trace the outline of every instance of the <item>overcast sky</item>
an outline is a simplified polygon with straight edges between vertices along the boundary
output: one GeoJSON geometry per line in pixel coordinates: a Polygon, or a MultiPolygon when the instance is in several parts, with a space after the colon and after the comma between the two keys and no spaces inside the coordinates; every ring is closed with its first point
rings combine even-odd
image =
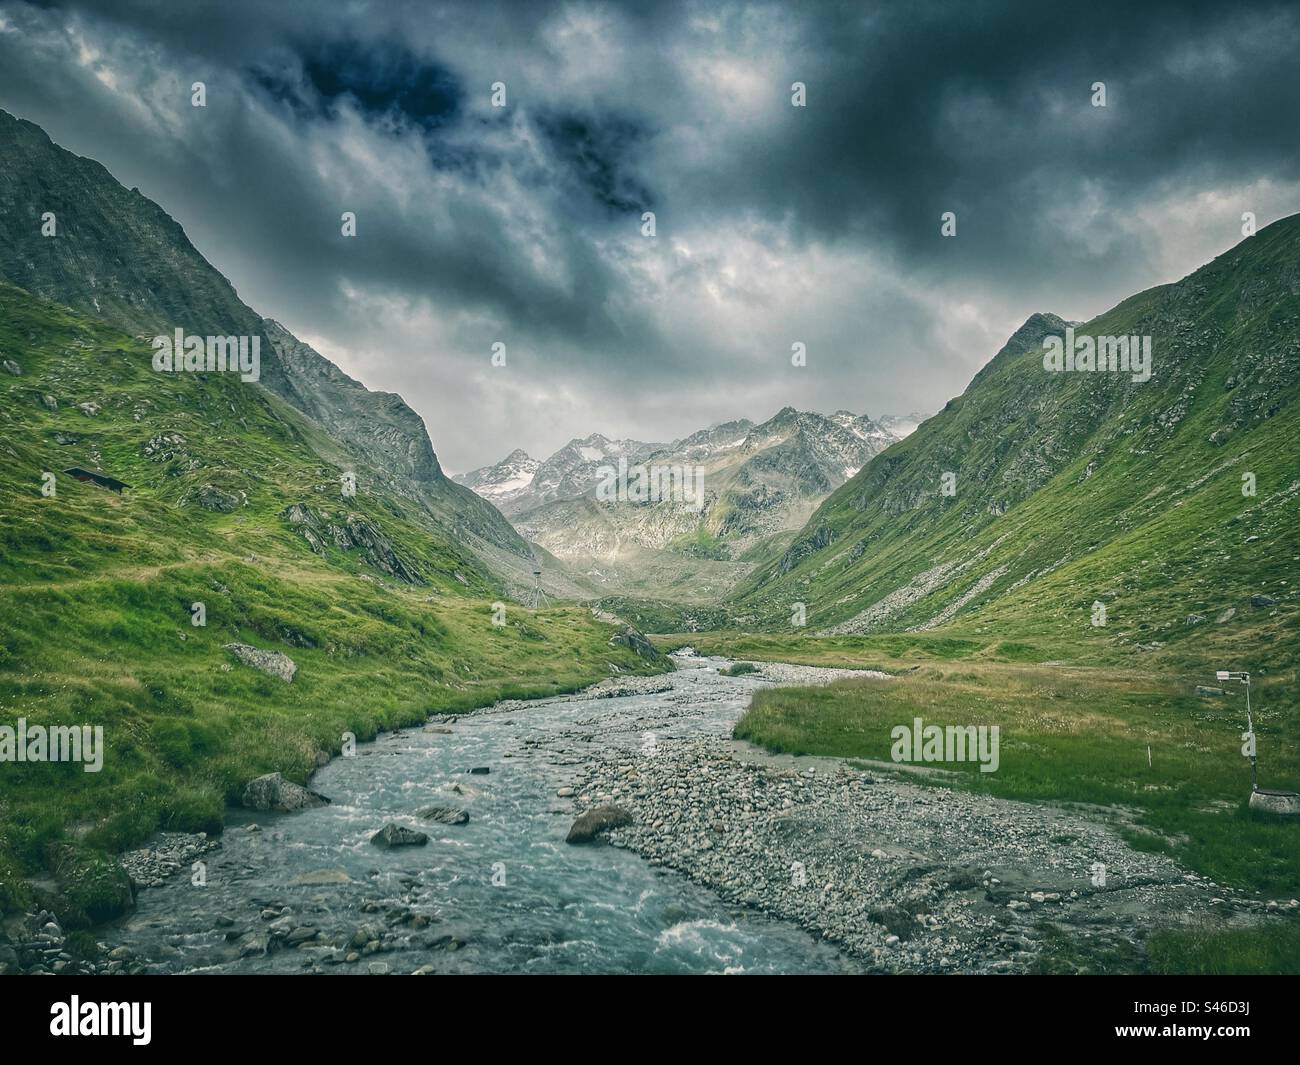
{"type": "Polygon", "coordinates": [[[58,144],[97,160],[166,209],[254,309],[277,320],[370,387],[399,392],[424,418],[444,468],[458,473],[523,447],[537,458],[590,431],[662,441],[729,418],[765,419],[781,407],[877,414],[937,411],[1035,310],[1084,320],[1140,289],[1179,278],[1240,240],[1243,210],[1265,223],[1300,210],[1300,11],[1294,3],[1082,3],[1069,15],[1057,3],[667,4],[267,2],[0,3],[0,107],[42,125],[58,144]],[[206,82],[207,108],[190,106],[192,82],[206,82]],[[356,212],[358,236],[340,235],[341,212],[356,212]],[[940,236],[942,212],[956,212],[957,236],[940,236]],[[792,343],[807,344],[807,366],[791,366],[792,343]],[[642,236],[642,212],[656,212],[657,236],[642,236]],[[806,84],[806,107],[791,106],[791,83],[806,84]],[[506,344],[506,367],[491,367],[492,343],[506,344]],[[1094,82],[1106,83],[1106,107],[1092,106],[1094,82]],[[492,106],[493,83],[505,83],[506,107],[492,106]]]}

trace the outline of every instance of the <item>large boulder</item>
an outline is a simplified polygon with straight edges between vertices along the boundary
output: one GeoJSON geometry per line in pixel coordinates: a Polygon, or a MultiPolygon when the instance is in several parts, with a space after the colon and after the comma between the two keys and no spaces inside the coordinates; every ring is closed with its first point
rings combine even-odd
{"type": "Polygon", "coordinates": [[[662,658],[661,654],[647,638],[644,634],[632,626],[628,625],[609,639],[610,646],[620,645],[628,648],[641,657],[652,661],[662,658]]]}
{"type": "Polygon", "coordinates": [[[425,833],[414,831],[390,822],[372,836],[370,840],[372,844],[386,848],[402,846],[423,846],[427,844],[429,838],[425,833]]]}
{"type": "Polygon", "coordinates": [[[632,815],[625,809],[612,805],[604,805],[589,810],[578,817],[572,826],[566,838],[566,843],[577,844],[592,842],[603,832],[609,829],[631,824],[633,820],[632,815]]]}
{"type": "Polygon", "coordinates": [[[292,681],[297,669],[296,664],[286,655],[281,652],[260,649],[252,646],[238,643],[231,643],[222,646],[242,662],[272,676],[278,677],[287,683],[292,681]]]}
{"type": "Polygon", "coordinates": [[[1283,816],[1295,816],[1300,815],[1300,795],[1295,792],[1260,790],[1252,792],[1249,802],[1249,808],[1283,816]]]}
{"type": "Polygon", "coordinates": [[[243,805],[251,809],[263,811],[294,812],[327,804],[330,800],[322,795],[285,779],[277,772],[255,778],[246,785],[242,798],[243,805]]]}

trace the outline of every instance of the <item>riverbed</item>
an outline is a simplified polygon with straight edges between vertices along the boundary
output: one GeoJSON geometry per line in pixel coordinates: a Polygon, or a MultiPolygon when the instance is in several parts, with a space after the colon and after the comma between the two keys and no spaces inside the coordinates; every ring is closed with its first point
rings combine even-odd
{"type": "Polygon", "coordinates": [[[1038,963],[1045,928],[1120,947],[1137,943],[1153,924],[1200,920],[1230,904],[1229,893],[1165,857],[1128,848],[1113,814],[1020,803],[935,785],[897,767],[771,756],[731,739],[732,729],[759,686],[818,683],[885,674],[766,663],[754,674],[723,676],[726,659],[676,654],[677,672],[653,678],[620,678],[576,696],[507,704],[384,736],[319,769],[311,783],[331,804],[291,815],[231,813],[224,835],[193,872],[187,855],[178,874],[140,890],[135,914],[105,935],[116,972],[486,973],[681,973],[1028,972],[1038,963]],[[631,820],[590,845],[568,845],[564,837],[583,810],[620,806],[631,820]],[[426,845],[380,848],[370,838],[387,824],[429,836],[426,845]],[[428,819],[435,807],[457,824],[428,819]]]}
{"type": "MultiPolygon", "coordinates": [[[[719,676],[722,660],[686,657],[664,691],[618,698],[555,699],[481,712],[383,736],[317,771],[310,786],[332,799],[329,805],[290,815],[232,812],[219,846],[201,857],[205,867],[140,890],[134,914],[103,937],[133,968],[151,972],[486,973],[799,973],[860,971],[861,963],[794,926],[731,903],[679,873],[652,865],[623,847],[564,843],[575,814],[573,801],[556,796],[586,762],[587,752],[626,751],[628,757],[693,736],[727,736],[762,678],[719,676]],[[389,821],[429,835],[428,845],[380,849],[369,838],[389,821]],[[453,807],[469,814],[464,825],[431,824],[418,814],[431,806],[453,807]]],[[[785,666],[789,680],[831,679],[845,672],[785,666]]]]}

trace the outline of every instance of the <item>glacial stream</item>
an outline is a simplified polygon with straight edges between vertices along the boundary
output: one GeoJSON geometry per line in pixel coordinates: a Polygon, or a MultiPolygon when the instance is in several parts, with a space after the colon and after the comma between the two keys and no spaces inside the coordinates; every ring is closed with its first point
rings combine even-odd
{"type": "Polygon", "coordinates": [[[570,799],[556,797],[589,751],[625,748],[629,762],[653,755],[654,745],[705,733],[728,734],[759,680],[718,675],[721,659],[685,658],[666,692],[593,700],[553,700],[429,723],[435,732],[417,726],[358,747],[356,757],[335,759],[315,774],[310,785],[333,801],[327,806],[287,816],[231,810],[220,847],[205,854],[206,885],[195,886],[185,871],[160,886],[140,889],[136,912],[100,936],[112,947],[125,946],[153,972],[291,972],[407,974],[415,971],[509,973],[812,973],[856,971],[856,963],[799,929],[723,902],[700,886],[616,846],[565,844],[575,814],[570,799]],[[240,953],[248,935],[264,936],[275,921],[316,938],[263,953],[240,953]],[[389,821],[429,834],[429,844],[384,850],[368,840],[389,821]],[[467,811],[469,823],[449,826],[420,819],[417,812],[431,806],[453,806],[467,811]]]}

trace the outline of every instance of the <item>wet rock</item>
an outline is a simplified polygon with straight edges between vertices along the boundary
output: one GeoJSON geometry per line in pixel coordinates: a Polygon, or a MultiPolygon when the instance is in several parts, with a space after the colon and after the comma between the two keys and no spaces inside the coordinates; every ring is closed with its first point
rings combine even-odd
{"type": "Polygon", "coordinates": [[[1266,608],[1276,606],[1278,602],[1276,598],[1263,594],[1255,594],[1250,597],[1250,605],[1255,608],[1266,608]]]}
{"type": "Polygon", "coordinates": [[[474,767],[469,770],[470,775],[486,775],[490,773],[490,767],[474,767]]]}
{"type": "Polygon", "coordinates": [[[223,649],[229,652],[245,664],[284,681],[288,683],[292,681],[297,669],[296,664],[286,655],[281,652],[261,649],[242,643],[223,644],[223,649]]]}
{"type": "Polygon", "coordinates": [[[429,838],[426,834],[412,830],[390,822],[370,838],[370,843],[386,848],[402,846],[422,846],[427,844],[429,838]]]}
{"type": "Polygon", "coordinates": [[[294,783],[287,781],[277,772],[255,778],[246,785],[242,798],[243,805],[251,809],[265,811],[294,812],[327,804],[330,800],[324,796],[294,783]]]}
{"type": "Polygon", "coordinates": [[[300,886],[330,886],[350,883],[351,879],[346,872],[340,869],[330,869],[308,872],[295,877],[293,884],[300,886]]]}
{"type": "Polygon", "coordinates": [[[238,940],[237,948],[240,958],[265,955],[268,951],[269,938],[266,934],[255,932],[249,932],[238,940]]]}
{"type": "Polygon", "coordinates": [[[444,806],[433,806],[420,811],[419,815],[422,819],[449,825],[460,825],[469,822],[469,813],[459,808],[444,806]]]}
{"type": "Polygon", "coordinates": [[[575,821],[566,837],[566,843],[573,844],[587,843],[596,839],[599,834],[609,829],[623,826],[633,823],[632,815],[624,808],[613,805],[606,805],[597,807],[582,814],[575,821]]]}

